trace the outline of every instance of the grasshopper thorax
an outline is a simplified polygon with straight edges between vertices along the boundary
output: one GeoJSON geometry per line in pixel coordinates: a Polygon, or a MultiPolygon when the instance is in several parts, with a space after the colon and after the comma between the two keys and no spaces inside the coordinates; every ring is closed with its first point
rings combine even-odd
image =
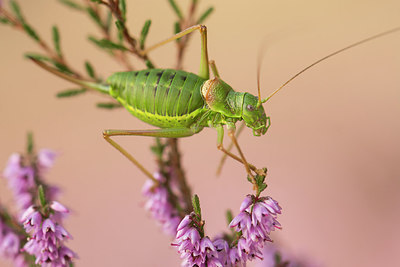
{"type": "Polygon", "coordinates": [[[201,94],[210,109],[223,115],[227,118],[235,118],[239,120],[243,119],[248,127],[252,129],[255,136],[259,136],[265,134],[267,130],[267,118],[263,106],[258,104],[258,98],[250,93],[235,92],[231,87],[219,78],[217,77],[205,81],[201,89],[201,94]]]}

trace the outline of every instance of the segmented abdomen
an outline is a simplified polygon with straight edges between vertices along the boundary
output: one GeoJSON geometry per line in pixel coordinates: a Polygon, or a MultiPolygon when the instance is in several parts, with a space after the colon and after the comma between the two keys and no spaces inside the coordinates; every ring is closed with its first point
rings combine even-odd
{"type": "Polygon", "coordinates": [[[197,75],[179,70],[167,69],[152,69],[148,70],[116,73],[109,77],[107,82],[111,87],[110,94],[119,101],[136,116],[148,123],[161,127],[171,127],[171,125],[165,125],[165,121],[161,123],[157,122],[161,120],[172,120],[177,122],[191,113],[196,111],[204,106],[204,101],[201,96],[200,89],[205,80],[197,75]]]}

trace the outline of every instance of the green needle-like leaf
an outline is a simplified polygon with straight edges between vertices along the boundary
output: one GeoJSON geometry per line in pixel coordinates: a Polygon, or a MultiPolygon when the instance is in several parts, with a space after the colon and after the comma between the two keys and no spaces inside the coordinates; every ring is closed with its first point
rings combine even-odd
{"type": "Polygon", "coordinates": [[[116,23],[115,24],[118,30],[117,32],[118,36],[118,39],[121,44],[123,41],[123,32],[124,26],[122,21],[118,20],[114,22],[116,23]]]}
{"type": "Polygon", "coordinates": [[[199,218],[200,221],[201,219],[201,212],[200,203],[198,195],[195,194],[192,199],[192,201],[193,209],[196,214],[199,218]]]}
{"type": "Polygon", "coordinates": [[[86,60],[85,65],[86,71],[90,77],[95,79],[96,78],[94,70],[91,64],[87,61],[86,60]]]}
{"type": "Polygon", "coordinates": [[[24,56],[25,57],[29,59],[34,59],[40,61],[52,61],[49,57],[42,55],[34,53],[25,53],[24,56]]]}
{"type": "Polygon", "coordinates": [[[115,43],[107,39],[101,39],[99,40],[94,37],[90,36],[89,39],[91,41],[101,48],[106,49],[115,49],[124,51],[128,50],[127,48],[120,44],[115,43]]]}
{"type": "Polygon", "coordinates": [[[40,202],[41,206],[44,207],[45,207],[47,203],[46,202],[45,193],[42,185],[39,185],[38,190],[38,195],[40,202]]]}
{"type": "Polygon", "coordinates": [[[11,21],[10,22],[7,18],[3,17],[0,17],[0,23],[5,24],[12,24],[11,21]]]}
{"type": "Polygon", "coordinates": [[[14,14],[20,22],[24,22],[24,18],[21,12],[21,10],[19,4],[14,0],[10,0],[10,2],[11,8],[14,14]]]}
{"type": "Polygon", "coordinates": [[[27,137],[27,154],[30,155],[33,153],[34,145],[33,136],[32,132],[28,132],[27,137]]]}
{"type": "Polygon", "coordinates": [[[76,3],[76,2],[69,0],[57,0],[61,3],[69,7],[77,10],[84,11],[85,9],[85,7],[81,6],[82,5],[76,3]]]}
{"type": "Polygon", "coordinates": [[[56,94],[56,97],[61,98],[70,97],[74,96],[79,95],[86,92],[87,90],[85,88],[81,88],[79,89],[70,89],[63,91],[60,92],[56,94]]]}
{"type": "Polygon", "coordinates": [[[100,18],[96,12],[95,10],[90,7],[86,7],[88,8],[86,10],[89,15],[96,24],[101,28],[103,28],[103,24],[100,18]]]}
{"type": "Polygon", "coordinates": [[[146,21],[142,29],[140,39],[140,47],[143,51],[144,47],[145,41],[149,31],[149,29],[151,25],[151,20],[146,20],[146,21]]]}
{"type": "Polygon", "coordinates": [[[54,25],[52,28],[52,34],[54,47],[56,52],[59,57],[63,57],[62,56],[60,45],[60,37],[58,27],[54,25]]]}
{"type": "Polygon", "coordinates": [[[155,139],[155,145],[151,146],[151,151],[160,159],[161,159],[166,146],[168,145],[166,144],[162,144],[160,139],[161,138],[157,137],[155,139]]]}
{"type": "Polygon", "coordinates": [[[122,105],[118,103],[110,102],[106,103],[108,102],[101,102],[103,103],[98,103],[95,105],[99,108],[109,109],[113,109],[122,107],[122,105]]]}
{"type": "Polygon", "coordinates": [[[123,20],[126,21],[126,4],[125,0],[119,0],[119,9],[120,9],[123,20]]]}
{"type": "Polygon", "coordinates": [[[181,12],[179,7],[177,5],[175,1],[176,0],[168,0],[171,6],[176,14],[181,21],[183,18],[182,12],[181,12]]]}
{"type": "Polygon", "coordinates": [[[149,69],[154,69],[154,65],[151,61],[147,59],[148,60],[145,60],[146,67],[149,69]]]}
{"type": "MultiPolygon", "coordinates": [[[[176,34],[180,32],[181,32],[181,27],[179,21],[178,21],[174,23],[174,34],[176,34]]],[[[179,39],[176,39],[176,42],[179,42],[181,38],[177,38],[179,39]]]]}
{"type": "Polygon", "coordinates": [[[213,7],[209,7],[200,17],[197,22],[197,24],[199,24],[203,23],[214,10],[214,8],[213,7]]]}
{"type": "Polygon", "coordinates": [[[74,74],[67,66],[63,64],[56,61],[52,61],[53,64],[58,70],[67,74],[74,74]]]}
{"type": "Polygon", "coordinates": [[[38,35],[32,27],[25,23],[22,24],[24,25],[22,25],[27,34],[33,39],[38,42],[40,41],[40,39],[38,35]]]}
{"type": "Polygon", "coordinates": [[[229,225],[233,219],[233,215],[231,210],[227,210],[226,213],[226,217],[227,225],[229,225]]]}

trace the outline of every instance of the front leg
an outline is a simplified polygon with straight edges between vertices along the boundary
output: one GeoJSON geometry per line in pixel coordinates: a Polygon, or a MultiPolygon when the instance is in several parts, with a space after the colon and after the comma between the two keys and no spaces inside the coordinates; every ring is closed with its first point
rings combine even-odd
{"type": "Polygon", "coordinates": [[[217,132],[217,148],[223,152],[228,156],[242,163],[245,167],[248,174],[251,178],[254,185],[255,181],[255,180],[253,175],[250,170],[254,171],[256,174],[261,175],[266,175],[266,174],[262,169],[258,169],[253,165],[247,162],[241,150],[235,137],[235,132],[234,128],[228,128],[228,135],[232,140],[233,143],[237,148],[241,157],[239,157],[235,155],[229,151],[224,148],[223,145],[224,130],[222,125],[218,125],[216,126],[217,132]]]}
{"type": "Polygon", "coordinates": [[[103,130],[103,138],[121,153],[136,166],[149,178],[154,181],[156,185],[160,182],[155,179],[153,175],[128,152],[118,144],[118,143],[111,139],[112,136],[144,136],[157,137],[174,138],[192,136],[195,132],[188,128],[168,128],[164,129],[142,130],[103,130]]]}

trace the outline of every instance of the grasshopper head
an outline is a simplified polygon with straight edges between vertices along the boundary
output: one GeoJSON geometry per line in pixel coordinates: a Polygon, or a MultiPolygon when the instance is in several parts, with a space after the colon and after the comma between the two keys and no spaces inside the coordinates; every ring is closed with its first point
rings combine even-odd
{"type": "Polygon", "coordinates": [[[253,135],[258,136],[264,135],[267,130],[267,117],[264,110],[263,106],[259,104],[258,98],[255,96],[248,93],[245,93],[242,110],[242,117],[246,124],[246,126],[253,129],[253,135]]]}

